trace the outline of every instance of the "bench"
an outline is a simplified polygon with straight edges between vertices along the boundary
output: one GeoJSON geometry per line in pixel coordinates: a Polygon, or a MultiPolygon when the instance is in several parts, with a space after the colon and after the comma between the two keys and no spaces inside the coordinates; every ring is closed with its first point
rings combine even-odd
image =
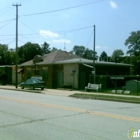
{"type": "Polygon", "coordinates": [[[86,87],[85,88],[86,91],[91,90],[99,91],[101,88],[101,84],[94,84],[88,83],[88,86],[86,87]]]}

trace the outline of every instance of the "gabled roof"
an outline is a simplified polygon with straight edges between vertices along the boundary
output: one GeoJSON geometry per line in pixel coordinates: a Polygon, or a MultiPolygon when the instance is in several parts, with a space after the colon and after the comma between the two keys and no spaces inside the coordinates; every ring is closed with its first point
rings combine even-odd
{"type": "MultiPolygon", "coordinates": [[[[38,65],[53,64],[71,64],[69,63],[73,64],[71,63],[82,64],[90,64],[92,67],[93,63],[93,60],[90,60],[82,58],[76,55],[71,54],[65,51],[57,50],[51,53],[47,54],[46,54],[42,56],[41,57],[43,61],[36,63],[38,65]]],[[[106,65],[122,66],[126,66],[130,67],[134,65],[122,63],[109,62],[101,61],[95,61],[95,65],[104,65],[108,66],[106,65]]],[[[21,66],[30,66],[34,65],[33,60],[29,60],[31,61],[28,61],[20,65],[21,66]]]]}
{"type": "MultiPolygon", "coordinates": [[[[57,50],[51,53],[47,54],[46,54],[41,57],[41,58],[44,60],[38,63],[35,64],[39,65],[48,64],[53,64],[58,61],[62,61],[71,59],[76,58],[82,58],[76,55],[71,54],[65,51],[57,50]]],[[[34,59],[31,60],[21,64],[20,66],[27,66],[34,65],[33,60],[34,59]]]]}

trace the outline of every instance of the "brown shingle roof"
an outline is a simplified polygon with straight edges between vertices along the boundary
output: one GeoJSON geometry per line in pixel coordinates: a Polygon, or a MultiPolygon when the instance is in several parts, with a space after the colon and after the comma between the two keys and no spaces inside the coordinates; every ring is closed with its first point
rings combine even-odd
{"type": "MultiPolygon", "coordinates": [[[[47,54],[46,54],[42,56],[43,61],[36,64],[42,65],[43,64],[51,64],[57,62],[55,61],[60,61],[67,60],[75,58],[82,58],[76,55],[71,54],[65,51],[57,50],[51,53],[47,54]]],[[[33,60],[31,60],[26,62],[22,64],[21,65],[21,66],[34,65],[33,60]]]]}

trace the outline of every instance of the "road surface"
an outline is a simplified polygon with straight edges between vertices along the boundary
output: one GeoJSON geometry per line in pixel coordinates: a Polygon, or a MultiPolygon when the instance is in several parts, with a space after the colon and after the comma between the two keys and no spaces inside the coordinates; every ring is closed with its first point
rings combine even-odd
{"type": "MultiPolygon", "coordinates": [[[[137,132],[140,128],[140,105],[138,104],[127,103],[113,102],[108,101],[77,99],[69,97],[61,96],[40,94],[34,93],[24,92],[5,90],[0,90],[0,140],[113,140],[129,140],[127,133],[131,133],[132,127],[137,132]]],[[[132,138],[135,139],[140,139],[140,138],[132,138]]]]}

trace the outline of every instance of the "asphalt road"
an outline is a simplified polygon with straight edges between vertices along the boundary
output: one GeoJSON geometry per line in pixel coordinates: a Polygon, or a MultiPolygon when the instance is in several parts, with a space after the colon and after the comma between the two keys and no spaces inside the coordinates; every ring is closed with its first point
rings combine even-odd
{"type": "MultiPolygon", "coordinates": [[[[127,132],[132,128],[137,132],[140,128],[140,104],[133,104],[116,102],[93,100],[84,100],[61,96],[32,93],[15,91],[5,90],[0,90],[0,140],[113,140],[128,140],[127,132]]],[[[140,138],[132,138],[135,139],[140,139],[140,138]]]]}

